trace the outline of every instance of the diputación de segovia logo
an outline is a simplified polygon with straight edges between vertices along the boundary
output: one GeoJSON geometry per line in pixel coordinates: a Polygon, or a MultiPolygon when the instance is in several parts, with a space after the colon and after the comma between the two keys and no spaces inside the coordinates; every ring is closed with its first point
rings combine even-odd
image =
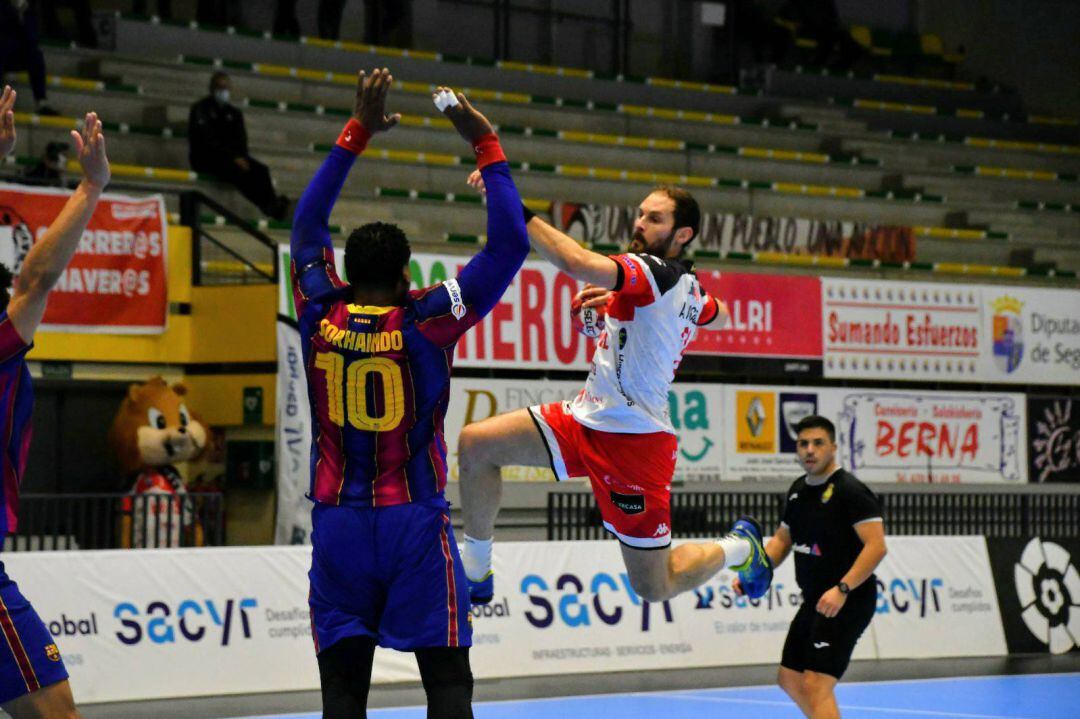
{"type": "Polygon", "coordinates": [[[1052,654],[1063,654],[1080,645],[1080,576],[1067,550],[1057,544],[1034,538],[1025,547],[1018,562],[1014,566],[1014,578],[1023,621],[1034,636],[1049,647],[1052,654]]]}
{"type": "Polygon", "coordinates": [[[1018,299],[1005,295],[994,300],[991,304],[994,310],[992,330],[993,354],[995,363],[999,369],[1010,374],[1019,367],[1023,356],[1023,327],[1021,313],[1023,305],[1018,299]]]}

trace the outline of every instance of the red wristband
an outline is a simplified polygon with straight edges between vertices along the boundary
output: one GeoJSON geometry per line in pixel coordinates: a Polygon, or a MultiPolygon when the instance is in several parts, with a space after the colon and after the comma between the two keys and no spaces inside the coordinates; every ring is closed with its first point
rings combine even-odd
{"type": "Polygon", "coordinates": [[[476,156],[478,169],[482,169],[496,162],[506,162],[506,157],[502,149],[496,134],[492,133],[488,133],[477,140],[473,145],[476,156]]]}
{"type": "Polygon", "coordinates": [[[354,154],[358,155],[362,153],[366,147],[371,137],[371,133],[356,119],[352,118],[348,122],[337,139],[336,144],[354,154]]]}

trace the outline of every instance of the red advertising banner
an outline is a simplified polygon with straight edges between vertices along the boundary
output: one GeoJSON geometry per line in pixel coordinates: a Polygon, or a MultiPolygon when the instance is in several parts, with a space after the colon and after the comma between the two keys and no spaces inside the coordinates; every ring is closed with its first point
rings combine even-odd
{"type": "MultiPolygon", "coordinates": [[[[817,364],[819,374],[822,350],[820,281],[817,277],[784,276],[699,270],[696,274],[705,289],[726,302],[733,318],[725,329],[719,331],[701,330],[687,354],[734,358],[754,364],[759,371],[769,361],[779,364],[778,372],[801,373],[797,368],[784,370],[783,364],[817,364]]],[[[588,369],[596,343],[572,329],[570,313],[571,300],[583,285],[545,261],[527,260],[491,313],[458,342],[454,364],[459,367],[503,368],[588,369]]],[[[417,253],[412,256],[412,270],[415,286],[429,286],[455,276],[469,260],[464,256],[417,253]]],[[[287,280],[282,282],[279,298],[279,311],[284,315],[294,317],[287,280]]],[[[282,278],[288,278],[288,252],[281,250],[282,278]]],[[[336,250],[338,267],[343,267],[343,252],[336,250]]]]}
{"type": "Polygon", "coordinates": [[[820,359],[822,355],[821,312],[821,283],[818,277],[768,275],[700,270],[697,274],[703,288],[726,303],[731,314],[731,320],[723,330],[701,330],[687,352],[695,354],[726,355],[751,355],[759,357],[820,359]]]}
{"type": "MultiPolygon", "coordinates": [[[[164,332],[167,318],[166,251],[167,226],[163,198],[159,195],[143,198],[107,194],[102,197],[85,231],[75,255],[51,293],[42,326],[42,330],[85,333],[148,334],[164,332]]],[[[71,192],[64,190],[0,184],[0,261],[18,275],[27,254],[59,213],[71,192]]]]}

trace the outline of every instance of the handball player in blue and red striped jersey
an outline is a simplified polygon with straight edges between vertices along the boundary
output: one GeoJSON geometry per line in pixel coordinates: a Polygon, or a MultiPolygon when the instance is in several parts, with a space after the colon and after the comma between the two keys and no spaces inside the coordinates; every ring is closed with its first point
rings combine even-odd
{"type": "MultiPolygon", "coordinates": [[[[101,195],[111,176],[101,123],[95,113],[87,114],[81,132],[71,131],[84,177],[51,225],[33,245],[18,269],[0,266],[0,404],[0,435],[3,439],[0,467],[4,489],[0,496],[0,540],[17,529],[19,490],[30,444],[33,392],[26,357],[44,315],[48,295],[74,254],[101,195]],[[14,296],[8,293],[13,270],[19,275],[14,296]]],[[[0,707],[15,719],[45,717],[67,719],[78,717],[63,660],[50,632],[0,563],[0,700],[0,707]]],[[[0,97],[0,159],[12,151],[15,144],[14,105],[17,94],[7,86],[0,97]]]]}
{"type": "Polygon", "coordinates": [[[471,717],[472,678],[468,655],[471,638],[468,589],[444,498],[446,459],[443,422],[449,400],[450,374],[456,341],[492,309],[518,271],[529,250],[520,199],[501,148],[489,122],[461,95],[440,87],[433,99],[473,149],[488,192],[488,241],[454,280],[410,292],[410,245],[401,229],[378,221],[355,229],[347,240],[345,255],[346,286],[337,275],[328,227],[329,216],[352,165],[374,134],[391,129],[401,117],[384,112],[392,77],[385,68],[368,76],[360,72],[353,116],[300,199],[291,240],[293,285],[313,419],[310,497],[314,499],[310,607],[322,687],[324,718],[364,716],[375,645],[415,653],[428,699],[428,717],[471,717]]]}

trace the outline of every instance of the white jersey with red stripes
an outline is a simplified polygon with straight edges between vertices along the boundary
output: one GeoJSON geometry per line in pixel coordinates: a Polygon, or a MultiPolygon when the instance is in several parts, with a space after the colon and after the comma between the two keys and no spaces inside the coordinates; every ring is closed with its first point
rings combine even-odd
{"type": "Polygon", "coordinates": [[[625,254],[611,257],[619,266],[619,276],[614,293],[607,302],[605,323],[593,357],[589,376],[584,388],[571,405],[572,414],[579,423],[598,431],[640,434],[662,431],[674,434],[669,412],[668,391],[685,349],[695,337],[698,326],[712,322],[719,310],[717,301],[703,290],[692,270],[692,262],[676,259],[663,259],[647,254],[625,254]]]}

